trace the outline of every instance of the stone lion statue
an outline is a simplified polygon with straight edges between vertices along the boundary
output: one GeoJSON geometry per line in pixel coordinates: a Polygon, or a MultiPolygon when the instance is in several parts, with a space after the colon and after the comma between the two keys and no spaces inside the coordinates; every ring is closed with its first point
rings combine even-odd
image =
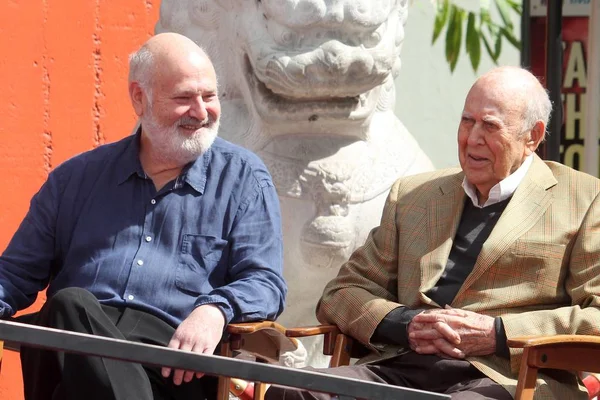
{"type": "MultiPolygon", "coordinates": [[[[315,324],[314,309],[326,283],[336,275],[339,267],[379,222],[384,201],[392,184],[398,177],[434,169],[432,164],[394,113],[395,92],[394,79],[400,71],[400,52],[404,37],[404,25],[407,15],[407,0],[162,0],[157,32],[173,31],[186,35],[203,47],[212,58],[218,75],[221,101],[223,107],[220,136],[252,150],[262,157],[272,174],[280,197],[283,222],[286,278],[289,288],[287,307],[279,321],[288,327],[315,324]]],[[[308,363],[319,366],[324,364],[319,340],[304,341],[309,357],[308,363]]]]}

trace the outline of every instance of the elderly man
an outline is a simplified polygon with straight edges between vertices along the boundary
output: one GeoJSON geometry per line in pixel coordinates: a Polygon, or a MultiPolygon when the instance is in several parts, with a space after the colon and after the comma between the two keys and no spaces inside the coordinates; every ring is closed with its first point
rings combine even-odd
{"type": "MultiPolygon", "coordinates": [[[[170,33],[153,36],[130,60],[129,94],[142,126],[134,135],[75,157],[55,169],[32,200],[30,210],[0,260],[0,314],[6,318],[31,304],[39,291],[48,284],[48,300],[33,320],[35,324],[211,354],[220,341],[225,325],[231,321],[275,319],[284,307],[286,288],[282,275],[282,238],[277,195],[270,176],[260,159],[246,150],[217,138],[220,111],[215,70],[207,56],[194,42],[180,35],[170,33]]],[[[25,348],[21,350],[26,399],[212,399],[216,390],[215,378],[189,372],[145,367],[136,364],[25,348]]]]}
{"type": "MultiPolygon", "coordinates": [[[[359,365],[328,370],[333,374],[449,394],[454,399],[511,399],[514,393],[521,352],[507,348],[507,338],[523,335],[584,334],[600,335],[600,180],[557,163],[543,161],[534,153],[544,136],[551,109],[547,94],[535,77],[525,70],[513,67],[496,68],[478,79],[467,96],[458,131],[460,169],[448,169],[400,179],[391,189],[379,227],[372,231],[365,245],[356,251],[326,288],[317,308],[319,321],[335,324],[371,349],[373,353],[359,365]]],[[[567,372],[543,370],[536,394],[538,399],[587,399],[575,375],[567,372]]],[[[267,393],[267,399],[330,398],[326,395],[287,391],[273,387],[267,393]]]]}

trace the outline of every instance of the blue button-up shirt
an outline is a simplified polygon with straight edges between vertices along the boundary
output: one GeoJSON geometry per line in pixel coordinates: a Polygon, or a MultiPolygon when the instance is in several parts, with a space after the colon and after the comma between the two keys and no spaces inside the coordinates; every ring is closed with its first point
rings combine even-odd
{"type": "Polygon", "coordinates": [[[95,295],[103,305],[141,309],[153,314],[176,326],[196,307],[205,304],[214,304],[221,308],[228,322],[276,318],[283,310],[286,288],[282,273],[282,234],[278,198],[271,177],[260,159],[249,151],[218,138],[208,151],[184,169],[180,176],[157,192],[152,180],[145,175],[139,160],[139,133],[112,144],[106,145],[72,158],[55,169],[31,202],[30,210],[0,259],[0,312],[4,318],[31,304],[39,291],[49,283],[47,295],[51,296],[60,289],[73,286],[85,288],[95,295]]]}

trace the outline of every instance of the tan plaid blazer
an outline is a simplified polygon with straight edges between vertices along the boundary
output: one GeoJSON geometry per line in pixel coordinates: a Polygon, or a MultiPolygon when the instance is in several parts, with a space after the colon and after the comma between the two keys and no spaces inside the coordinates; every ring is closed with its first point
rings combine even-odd
{"type": "MultiPolygon", "coordinates": [[[[524,335],[581,334],[600,335],[600,180],[557,163],[543,161],[536,155],[534,161],[484,245],[472,271],[457,294],[451,306],[496,317],[501,315],[508,338],[524,335]]],[[[466,195],[461,185],[464,175],[458,167],[402,178],[393,185],[384,208],[380,226],[372,230],[366,242],[342,267],[337,277],[327,285],[317,308],[317,317],[321,322],[337,324],[341,330],[369,346],[374,351],[367,361],[376,361],[396,355],[402,349],[370,343],[371,336],[386,314],[400,305],[416,308],[434,308],[439,306],[424,294],[437,282],[445,267],[460,219],[466,195]]],[[[493,355],[467,358],[475,367],[514,394],[522,350],[511,350],[510,361],[493,355]]],[[[587,399],[586,393],[573,374],[559,371],[541,372],[535,399],[587,399]]]]}

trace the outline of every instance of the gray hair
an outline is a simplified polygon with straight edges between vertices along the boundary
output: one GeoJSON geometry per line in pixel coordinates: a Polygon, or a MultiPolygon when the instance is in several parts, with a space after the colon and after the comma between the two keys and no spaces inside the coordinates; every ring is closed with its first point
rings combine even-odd
{"type": "Polygon", "coordinates": [[[526,95],[523,113],[523,131],[530,130],[534,126],[537,121],[543,121],[545,127],[544,140],[548,130],[548,125],[552,109],[552,103],[549,97],[548,91],[538,82],[532,82],[531,88],[526,95]]]}
{"type": "Polygon", "coordinates": [[[151,70],[153,66],[154,57],[151,51],[144,44],[140,49],[129,56],[129,74],[128,79],[130,84],[133,82],[138,82],[139,84],[146,93],[150,100],[152,95],[151,84],[151,70]]]}

